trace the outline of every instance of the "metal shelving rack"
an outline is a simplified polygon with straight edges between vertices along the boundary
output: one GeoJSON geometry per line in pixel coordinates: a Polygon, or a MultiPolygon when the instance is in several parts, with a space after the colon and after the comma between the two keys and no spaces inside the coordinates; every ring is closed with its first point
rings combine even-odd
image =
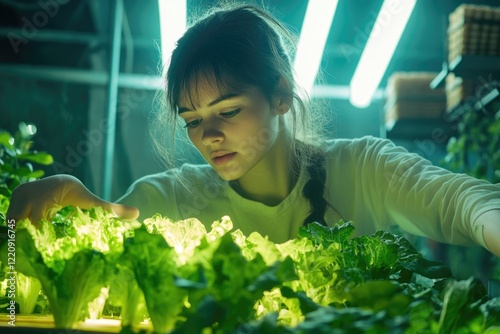
{"type": "Polygon", "coordinates": [[[431,83],[430,88],[434,89],[443,85],[446,77],[449,73],[453,73],[460,77],[467,78],[476,78],[479,76],[486,76],[492,74],[500,74],[500,57],[485,56],[479,55],[463,55],[456,58],[450,62],[443,62],[443,66],[441,71],[431,83]]]}
{"type": "MultiPolygon", "coordinates": [[[[500,78],[500,57],[476,55],[463,55],[456,58],[450,63],[444,62],[442,70],[431,83],[430,86],[433,89],[440,87],[444,84],[446,76],[451,73],[459,77],[466,79],[475,79],[489,77],[490,81],[496,78],[500,78]]],[[[500,97],[499,86],[492,88],[487,94],[473,102],[467,102],[461,103],[451,110],[445,112],[445,118],[448,122],[452,122],[458,119],[468,112],[483,110],[492,102],[500,97]]]]}
{"type": "MultiPolygon", "coordinates": [[[[161,88],[161,80],[160,76],[124,73],[120,73],[120,55],[122,46],[122,27],[124,16],[124,0],[113,0],[106,4],[93,0],[89,0],[88,5],[94,9],[94,13],[99,12],[103,5],[109,6],[109,28],[103,27],[103,33],[66,32],[47,29],[39,29],[36,34],[30,37],[30,41],[63,43],[104,44],[109,45],[109,56],[107,60],[109,71],[86,70],[69,68],[20,64],[0,64],[0,74],[25,78],[68,83],[106,86],[106,111],[105,116],[109,124],[116,124],[118,88],[125,88],[155,90],[161,88]]],[[[116,130],[115,126],[110,126],[105,134],[104,149],[104,156],[102,164],[103,174],[101,188],[103,193],[98,195],[110,201],[113,181],[113,160],[115,148],[115,140],[116,130]]],[[[0,36],[5,38],[12,34],[23,36],[22,28],[0,28],[0,36]]],[[[151,40],[140,39],[134,40],[135,47],[151,47],[151,40]]]]}

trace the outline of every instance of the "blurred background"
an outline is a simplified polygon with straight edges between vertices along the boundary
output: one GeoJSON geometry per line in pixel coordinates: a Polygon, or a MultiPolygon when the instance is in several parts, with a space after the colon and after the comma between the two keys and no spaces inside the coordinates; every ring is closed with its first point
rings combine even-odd
{"type": "MultiPolygon", "coordinates": [[[[321,99],[332,113],[328,129],[332,137],[352,138],[367,135],[386,137],[446,168],[500,183],[500,122],[498,84],[500,69],[500,13],[498,0],[468,1],[448,0],[386,1],[342,0],[336,1],[270,0],[261,2],[300,38],[299,51],[309,51],[295,67],[306,78],[304,84],[313,99],[321,99]],[[361,57],[372,42],[374,54],[361,57]],[[393,32],[392,43],[385,37],[393,32]],[[372,63],[361,64],[363,57],[372,63]]],[[[113,200],[122,195],[133,181],[144,175],[161,171],[165,168],[154,151],[148,133],[148,115],[155,106],[154,97],[161,85],[162,52],[168,55],[168,47],[193,17],[201,15],[218,1],[202,0],[0,0],[0,129],[15,132],[21,122],[35,125],[34,148],[54,155],[54,164],[45,167],[46,174],[67,173],[78,177],[97,195],[113,200]]],[[[425,240],[413,239],[427,255],[448,261],[464,277],[481,272],[490,278],[496,261],[479,249],[450,248],[425,240]],[[462,268],[463,261],[477,264],[478,268],[462,268]]]]}

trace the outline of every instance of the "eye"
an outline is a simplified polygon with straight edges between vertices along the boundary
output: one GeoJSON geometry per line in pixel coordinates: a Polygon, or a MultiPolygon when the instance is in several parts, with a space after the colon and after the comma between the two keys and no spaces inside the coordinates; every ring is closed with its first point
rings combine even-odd
{"type": "Polygon", "coordinates": [[[201,121],[201,119],[197,119],[186,123],[185,128],[194,128],[200,125],[201,121]]]}
{"type": "Polygon", "coordinates": [[[220,115],[224,117],[225,118],[230,118],[235,116],[242,110],[240,109],[236,109],[231,111],[221,113],[220,115]]]}

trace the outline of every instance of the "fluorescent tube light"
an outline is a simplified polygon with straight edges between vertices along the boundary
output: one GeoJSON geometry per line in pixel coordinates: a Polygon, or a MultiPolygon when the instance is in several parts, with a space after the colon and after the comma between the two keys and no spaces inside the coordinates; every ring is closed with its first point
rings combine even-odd
{"type": "Polygon", "coordinates": [[[177,40],[183,35],[186,30],[187,14],[187,4],[186,0],[158,0],[159,14],[160,22],[161,44],[162,62],[163,68],[166,68],[177,40]]]}
{"type": "Polygon", "coordinates": [[[317,74],[320,66],[325,45],[338,2],[338,0],[309,0],[301,30],[294,62],[294,67],[297,83],[310,95],[317,74]]]}
{"type": "Polygon", "coordinates": [[[379,85],[382,78],[393,55],[395,49],[406,26],[417,0],[385,0],[378,15],[350,84],[350,103],[359,108],[364,108],[370,105],[374,93],[379,85]]]}

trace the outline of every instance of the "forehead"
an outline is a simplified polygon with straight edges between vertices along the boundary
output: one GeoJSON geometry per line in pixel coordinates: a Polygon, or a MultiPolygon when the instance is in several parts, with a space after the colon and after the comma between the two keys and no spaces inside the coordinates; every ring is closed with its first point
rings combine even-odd
{"type": "Polygon", "coordinates": [[[178,102],[178,106],[193,109],[203,106],[219,96],[221,92],[225,90],[221,85],[218,80],[212,76],[204,75],[193,76],[181,86],[178,102]]]}
{"type": "Polygon", "coordinates": [[[246,90],[243,84],[238,84],[228,76],[217,75],[212,71],[210,72],[199,73],[191,75],[182,85],[181,84],[178,102],[178,108],[184,108],[195,109],[206,106],[212,101],[219,98],[219,97],[231,94],[241,94],[246,90]]]}

